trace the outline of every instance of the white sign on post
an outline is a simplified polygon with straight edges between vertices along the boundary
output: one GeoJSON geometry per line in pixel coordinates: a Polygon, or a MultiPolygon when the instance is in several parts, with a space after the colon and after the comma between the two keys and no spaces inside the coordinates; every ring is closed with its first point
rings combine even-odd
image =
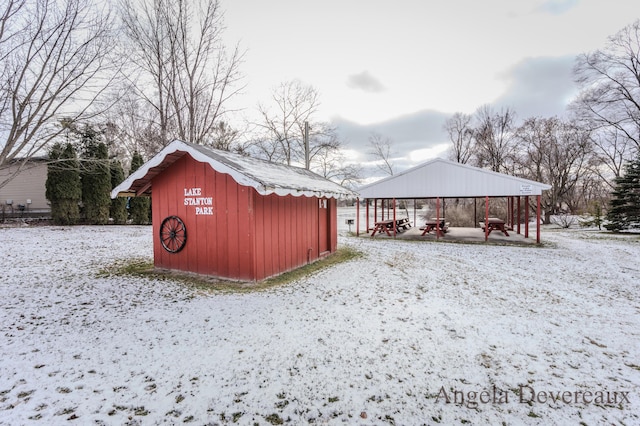
{"type": "Polygon", "coordinates": [[[520,194],[523,195],[531,195],[533,191],[532,189],[532,185],[528,184],[521,184],[520,187],[520,194]]]}

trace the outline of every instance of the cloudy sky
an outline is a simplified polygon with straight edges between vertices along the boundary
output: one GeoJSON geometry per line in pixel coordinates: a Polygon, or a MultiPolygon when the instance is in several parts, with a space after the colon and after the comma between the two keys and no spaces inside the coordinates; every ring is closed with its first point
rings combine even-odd
{"type": "Polygon", "coordinates": [[[635,0],[396,0],[222,0],[227,28],[224,36],[232,43],[239,42],[246,54],[243,66],[247,87],[239,101],[249,112],[259,102],[267,102],[272,89],[282,82],[297,79],[316,88],[321,96],[320,119],[334,122],[355,160],[364,163],[369,159],[366,145],[371,132],[377,132],[393,140],[399,169],[439,156],[446,157],[447,137],[442,128],[444,121],[455,112],[474,113],[478,107],[490,103],[494,108],[511,107],[519,117],[563,115],[566,105],[576,93],[571,71],[576,55],[604,47],[607,38],[640,17],[640,8],[635,0]]]}

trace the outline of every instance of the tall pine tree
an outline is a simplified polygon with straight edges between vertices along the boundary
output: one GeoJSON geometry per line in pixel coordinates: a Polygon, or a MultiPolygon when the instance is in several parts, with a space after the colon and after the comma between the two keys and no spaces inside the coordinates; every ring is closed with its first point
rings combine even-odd
{"type": "Polygon", "coordinates": [[[615,232],[631,228],[640,227],[640,151],[635,160],[626,165],[624,174],[616,179],[616,186],[612,194],[613,196],[610,202],[610,208],[607,215],[608,223],[604,225],[607,229],[615,232]]]}
{"type": "MultiPolygon", "coordinates": [[[[110,216],[115,224],[125,224],[127,221],[127,212],[126,205],[128,200],[124,197],[117,197],[111,200],[110,216]]],[[[113,189],[125,179],[123,167],[118,160],[112,160],[110,164],[111,180],[111,189],[113,189]]]]}
{"type": "Polygon", "coordinates": [[[110,192],[111,190],[111,176],[108,157],[108,149],[102,140],[102,134],[87,124],[80,134],[81,138],[80,142],[83,148],[83,164],[81,176],[82,184],[82,198],[85,218],[89,224],[108,224],[111,204],[110,192]]]}
{"type": "Polygon", "coordinates": [[[69,225],[78,224],[80,217],[79,204],[82,198],[82,193],[78,159],[75,150],[71,144],[67,144],[64,148],[59,144],[55,144],[52,148],[49,155],[50,160],[48,166],[46,185],[46,198],[51,202],[51,209],[52,219],[55,224],[64,225],[69,225]]]}
{"type": "MultiPolygon", "coordinates": [[[[151,197],[139,196],[130,198],[129,203],[129,213],[133,224],[149,224],[150,213],[151,197]]],[[[136,150],[133,155],[131,163],[130,174],[136,171],[144,162],[142,157],[136,150]]]]}

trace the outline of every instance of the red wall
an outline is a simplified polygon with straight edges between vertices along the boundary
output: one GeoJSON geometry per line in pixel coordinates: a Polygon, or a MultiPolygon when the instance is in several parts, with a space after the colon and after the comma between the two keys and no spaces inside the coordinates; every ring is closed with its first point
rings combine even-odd
{"type": "Polygon", "coordinates": [[[154,262],[156,267],[181,270],[240,280],[258,280],[293,269],[337,249],[337,211],[335,199],[319,199],[315,197],[282,197],[274,195],[262,196],[252,188],[239,185],[228,175],[217,172],[205,163],[200,163],[187,154],[157,176],[152,183],[153,204],[154,262]],[[179,253],[168,253],[162,246],[159,239],[159,228],[164,218],[173,215],[181,217],[187,230],[187,244],[179,253]],[[211,198],[211,204],[201,205],[213,209],[197,211],[191,199],[211,198]],[[199,188],[200,195],[190,195],[191,188],[199,188]]]}

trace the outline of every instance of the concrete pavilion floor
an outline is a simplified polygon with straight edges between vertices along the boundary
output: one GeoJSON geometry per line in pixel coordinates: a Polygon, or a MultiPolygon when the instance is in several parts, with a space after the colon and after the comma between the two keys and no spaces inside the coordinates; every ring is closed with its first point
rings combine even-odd
{"type": "MultiPolygon", "coordinates": [[[[521,225],[521,235],[514,230],[508,230],[509,236],[505,236],[502,232],[498,231],[491,232],[486,243],[484,232],[481,228],[461,227],[449,227],[445,234],[437,239],[434,230],[423,236],[421,235],[423,231],[416,227],[412,227],[405,231],[396,234],[395,238],[402,240],[430,241],[468,243],[531,246],[536,246],[536,232],[535,227],[530,226],[529,231],[529,238],[524,238],[524,226],[521,225]]],[[[390,237],[384,233],[378,233],[372,238],[381,240],[394,238],[393,233],[390,237]]],[[[371,238],[371,232],[360,231],[360,237],[371,238]]],[[[544,242],[543,234],[540,242],[544,242]]]]}

